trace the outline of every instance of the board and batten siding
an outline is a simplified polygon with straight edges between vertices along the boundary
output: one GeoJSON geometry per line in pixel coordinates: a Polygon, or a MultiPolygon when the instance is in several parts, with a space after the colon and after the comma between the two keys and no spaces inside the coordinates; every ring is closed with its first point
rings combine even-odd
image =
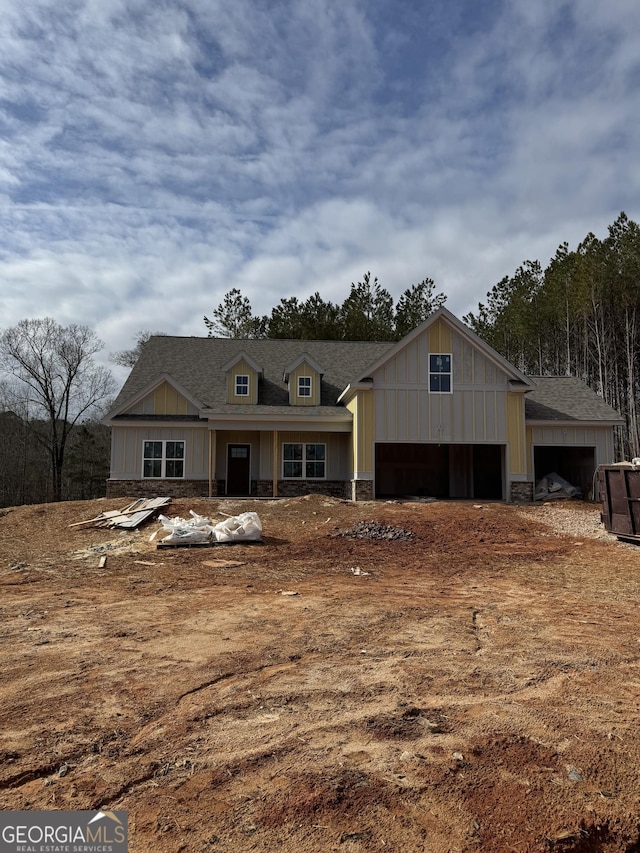
{"type": "Polygon", "coordinates": [[[169,383],[165,381],[126,411],[130,414],[141,415],[197,415],[199,410],[182,395],[169,383]]]}
{"type": "Polygon", "coordinates": [[[321,383],[320,376],[316,370],[305,361],[304,361],[289,374],[289,397],[291,405],[300,406],[318,406],[320,403],[320,389],[321,383]],[[298,393],[298,379],[301,377],[311,377],[311,396],[307,397],[300,397],[298,393]]]}
{"type": "Polygon", "coordinates": [[[412,340],[374,374],[375,414],[375,442],[442,442],[462,444],[489,443],[505,444],[507,440],[507,398],[510,394],[507,375],[481,352],[442,320],[412,340]],[[452,394],[429,394],[429,353],[450,353],[452,357],[452,394]]]}
{"type": "Polygon", "coordinates": [[[181,440],[185,441],[185,479],[204,479],[208,478],[209,431],[205,425],[196,425],[192,427],[182,426],[177,427],[165,426],[161,427],[149,426],[142,427],[130,426],[113,428],[112,433],[112,464],[111,479],[138,479],[142,477],[143,454],[143,441],[170,441],[181,440]]]}
{"type": "Polygon", "coordinates": [[[351,451],[351,477],[357,478],[366,475],[372,478],[374,466],[373,452],[375,433],[375,399],[373,390],[359,390],[346,406],[353,416],[353,427],[350,439],[351,451]]]}
{"type": "Polygon", "coordinates": [[[227,402],[230,404],[242,404],[253,405],[257,404],[258,398],[258,384],[259,376],[255,369],[244,359],[239,359],[227,372],[227,402]],[[235,394],[235,386],[236,376],[240,376],[245,375],[249,377],[249,394],[246,396],[239,396],[235,394]]]}
{"type": "Polygon", "coordinates": [[[526,447],[530,470],[534,471],[533,458],[534,447],[595,447],[595,465],[606,464],[615,458],[614,440],[613,431],[609,426],[605,427],[572,425],[563,424],[546,426],[536,425],[528,426],[526,430],[526,447]]]}

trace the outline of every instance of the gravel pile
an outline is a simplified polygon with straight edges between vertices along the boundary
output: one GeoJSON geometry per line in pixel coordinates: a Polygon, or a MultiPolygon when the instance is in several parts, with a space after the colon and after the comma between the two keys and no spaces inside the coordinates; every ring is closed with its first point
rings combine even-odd
{"type": "Polygon", "coordinates": [[[600,517],[600,504],[591,507],[573,504],[571,502],[561,503],[545,503],[521,509],[528,518],[533,518],[546,524],[558,533],[579,538],[590,538],[613,541],[617,538],[606,531],[600,517]]]}
{"type": "Polygon", "coordinates": [[[414,536],[413,533],[404,529],[387,525],[374,521],[363,521],[355,524],[348,530],[335,535],[338,537],[346,537],[359,539],[401,541],[411,540],[414,536]]]}

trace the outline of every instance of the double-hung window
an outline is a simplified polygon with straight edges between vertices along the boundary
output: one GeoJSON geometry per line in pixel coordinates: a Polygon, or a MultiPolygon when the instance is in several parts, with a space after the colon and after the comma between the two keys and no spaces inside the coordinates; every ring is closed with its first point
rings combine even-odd
{"type": "Polygon", "coordinates": [[[429,389],[431,393],[451,393],[452,387],[451,354],[429,354],[429,389]]]}
{"type": "Polygon", "coordinates": [[[245,374],[237,374],[235,377],[235,396],[249,396],[249,376],[245,374]]]}
{"type": "Polygon", "coordinates": [[[144,441],[143,450],[143,478],[184,478],[184,441],[144,441]]]}
{"type": "Polygon", "coordinates": [[[299,376],[298,379],[298,396],[301,397],[308,398],[312,396],[312,380],[311,376],[299,376]]]}
{"type": "Polygon", "coordinates": [[[318,443],[284,443],[283,448],[283,478],[326,479],[326,445],[318,443]]]}

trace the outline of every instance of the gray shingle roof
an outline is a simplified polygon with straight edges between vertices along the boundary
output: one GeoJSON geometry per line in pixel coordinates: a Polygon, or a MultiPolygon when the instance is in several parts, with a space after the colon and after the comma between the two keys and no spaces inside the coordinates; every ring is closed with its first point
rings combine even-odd
{"type": "MultiPolygon", "coordinates": [[[[205,408],[221,408],[230,413],[236,409],[246,413],[262,407],[281,407],[290,413],[288,389],[283,377],[285,369],[303,352],[308,353],[323,369],[321,400],[322,407],[335,407],[338,398],[347,385],[395,344],[388,342],[365,342],[225,339],[213,338],[154,336],[144,345],[141,355],[117,397],[112,412],[140,393],[163,373],[169,374],[205,408]],[[245,406],[239,407],[227,405],[226,373],[221,368],[241,352],[247,353],[264,371],[259,390],[258,407],[245,406]]],[[[278,409],[270,409],[271,413],[276,414],[278,409]]]]}
{"type": "MultiPolygon", "coordinates": [[[[391,342],[367,342],[225,339],[215,338],[154,336],[146,343],[138,360],[114,402],[113,413],[141,393],[164,373],[168,374],[196,400],[202,408],[212,408],[230,415],[274,415],[290,413],[288,389],[283,377],[286,370],[304,351],[323,369],[321,407],[295,407],[301,418],[344,413],[344,407],[336,405],[338,398],[348,384],[353,382],[396,345],[391,342]],[[241,353],[245,353],[263,368],[257,407],[227,404],[226,372],[221,368],[241,353]]],[[[536,386],[525,395],[525,415],[527,420],[558,421],[621,422],[620,416],[582,381],[572,377],[528,377],[536,386]]]]}
{"type": "Polygon", "coordinates": [[[573,377],[530,377],[535,384],[534,389],[525,395],[525,420],[558,421],[593,421],[621,422],[620,415],[582,381],[573,377]]]}

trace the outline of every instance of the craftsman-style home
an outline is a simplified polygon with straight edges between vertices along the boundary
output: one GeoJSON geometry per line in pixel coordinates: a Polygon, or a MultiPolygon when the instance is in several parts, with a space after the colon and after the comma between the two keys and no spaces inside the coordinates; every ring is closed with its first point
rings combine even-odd
{"type": "Polygon", "coordinates": [[[111,470],[106,492],[110,496],[162,495],[183,496],[287,496],[318,492],[355,500],[401,497],[463,498],[481,500],[532,500],[536,479],[555,471],[590,497],[596,466],[613,461],[613,427],[622,422],[617,413],[581,381],[568,377],[529,377],[521,373],[443,307],[398,343],[229,339],[158,336],[150,338],[106,419],[112,430],[111,470]]]}

